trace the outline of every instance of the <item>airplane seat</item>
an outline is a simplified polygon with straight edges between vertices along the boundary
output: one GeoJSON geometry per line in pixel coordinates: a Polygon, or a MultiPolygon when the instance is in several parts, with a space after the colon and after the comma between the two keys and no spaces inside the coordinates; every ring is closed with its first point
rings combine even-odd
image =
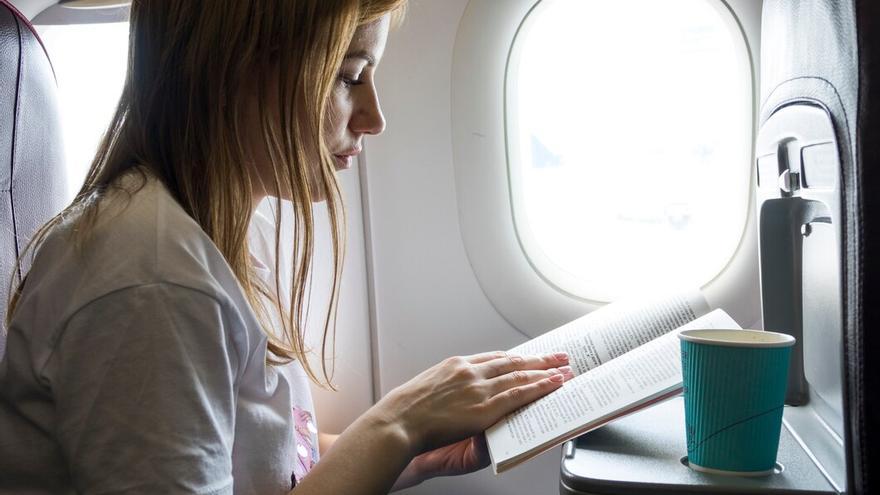
{"type": "Polygon", "coordinates": [[[850,425],[854,432],[852,446],[854,466],[854,481],[859,493],[876,492],[880,486],[880,413],[878,388],[880,384],[880,359],[871,358],[871,353],[880,349],[880,333],[870,328],[880,328],[880,219],[880,197],[875,193],[880,187],[880,142],[877,138],[880,133],[880,2],[858,1],[857,6],[860,89],[858,99],[858,116],[857,166],[860,177],[860,238],[853,262],[860,270],[861,279],[857,283],[856,301],[860,303],[852,316],[853,334],[847,345],[847,391],[850,411],[849,415],[850,425]]]}
{"type": "Polygon", "coordinates": [[[562,466],[561,494],[639,493],[871,493],[878,490],[878,462],[877,363],[869,358],[878,338],[871,328],[880,322],[880,262],[880,197],[880,148],[876,136],[880,122],[880,35],[880,4],[862,0],[763,0],[762,10],[759,118],[753,165],[759,248],[763,328],[793,334],[798,342],[793,351],[776,474],[754,479],[697,474],[683,467],[684,433],[681,405],[667,403],[612,424],[566,445],[562,466]],[[656,424],[669,424],[668,430],[658,431],[656,424]]]}
{"type": "Polygon", "coordinates": [[[880,268],[872,264],[878,220],[874,220],[874,191],[880,184],[878,156],[874,139],[880,109],[875,101],[879,95],[871,84],[880,74],[877,51],[880,46],[876,20],[880,10],[875,3],[858,0],[764,0],[762,29],[762,78],[760,130],[756,146],[763,311],[765,328],[784,328],[799,339],[789,373],[788,403],[794,405],[788,418],[790,428],[798,433],[802,445],[815,457],[836,489],[850,493],[871,493],[877,479],[878,457],[871,458],[869,444],[876,450],[877,419],[871,391],[876,386],[877,364],[870,361],[871,323],[880,319],[873,289],[880,281],[880,268]]]}
{"type": "MultiPolygon", "coordinates": [[[[23,253],[33,233],[46,221],[63,208],[66,192],[62,142],[57,100],[57,88],[53,70],[47,53],[31,23],[7,0],[0,0],[0,190],[2,194],[0,205],[0,306],[3,323],[0,329],[0,358],[5,350],[5,317],[10,285],[19,255],[23,253]]],[[[24,259],[23,265],[15,275],[15,285],[30,266],[24,259]]]]}

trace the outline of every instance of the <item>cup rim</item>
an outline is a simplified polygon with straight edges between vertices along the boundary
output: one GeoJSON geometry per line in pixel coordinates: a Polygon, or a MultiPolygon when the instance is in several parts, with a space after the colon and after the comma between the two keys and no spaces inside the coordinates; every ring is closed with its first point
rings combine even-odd
{"type": "Polygon", "coordinates": [[[679,339],[695,343],[727,347],[773,348],[790,347],[796,343],[796,339],[790,335],[771,331],[744,329],[690,329],[680,331],[678,335],[679,339]]]}

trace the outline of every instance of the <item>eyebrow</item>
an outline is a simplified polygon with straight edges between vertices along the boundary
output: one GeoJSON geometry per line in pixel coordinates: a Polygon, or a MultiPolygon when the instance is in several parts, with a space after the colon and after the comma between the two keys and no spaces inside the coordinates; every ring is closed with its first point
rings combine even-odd
{"type": "Polygon", "coordinates": [[[374,56],[366,50],[362,50],[358,51],[350,52],[345,56],[345,59],[360,58],[366,61],[368,66],[372,66],[376,65],[376,62],[374,56]]]}

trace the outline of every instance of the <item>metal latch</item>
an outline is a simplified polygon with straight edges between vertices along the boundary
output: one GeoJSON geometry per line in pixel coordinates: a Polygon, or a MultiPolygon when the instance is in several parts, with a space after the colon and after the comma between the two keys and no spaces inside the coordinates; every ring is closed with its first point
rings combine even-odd
{"type": "Polygon", "coordinates": [[[784,192],[790,194],[800,188],[799,176],[799,172],[793,172],[786,168],[779,176],[778,181],[779,188],[784,192]]]}

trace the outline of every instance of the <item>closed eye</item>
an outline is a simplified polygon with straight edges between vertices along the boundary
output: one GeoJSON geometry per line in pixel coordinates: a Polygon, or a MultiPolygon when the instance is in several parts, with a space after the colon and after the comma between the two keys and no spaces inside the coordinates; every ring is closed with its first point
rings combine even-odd
{"type": "Polygon", "coordinates": [[[354,78],[341,75],[340,74],[339,78],[342,83],[347,87],[357,86],[363,84],[363,81],[358,78],[354,78]]]}

